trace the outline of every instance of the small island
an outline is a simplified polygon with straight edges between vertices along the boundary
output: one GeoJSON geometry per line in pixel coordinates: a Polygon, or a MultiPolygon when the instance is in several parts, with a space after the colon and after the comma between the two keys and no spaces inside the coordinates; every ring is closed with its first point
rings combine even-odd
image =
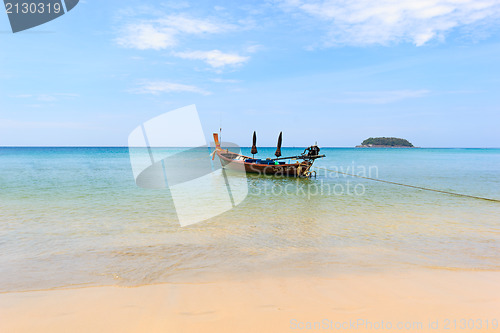
{"type": "Polygon", "coordinates": [[[413,148],[414,146],[408,140],[399,138],[389,137],[378,137],[374,138],[370,137],[362,142],[361,145],[355,147],[362,148],[400,148],[413,148]]]}

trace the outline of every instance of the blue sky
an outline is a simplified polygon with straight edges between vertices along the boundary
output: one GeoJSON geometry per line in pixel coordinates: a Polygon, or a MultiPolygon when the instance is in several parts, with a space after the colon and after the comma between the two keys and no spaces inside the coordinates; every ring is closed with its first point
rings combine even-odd
{"type": "Polygon", "coordinates": [[[97,146],[126,146],[129,133],[141,123],[162,113],[190,104],[196,104],[207,138],[222,125],[224,138],[243,146],[250,146],[252,132],[256,129],[260,146],[273,146],[280,131],[284,132],[284,146],[306,146],[316,141],[322,146],[354,146],[370,136],[400,136],[421,147],[500,147],[500,0],[410,0],[352,1],[314,0],[158,2],[141,0],[99,1],[86,0],[62,17],[28,31],[12,34],[6,14],[0,16],[0,145],[97,146]]]}

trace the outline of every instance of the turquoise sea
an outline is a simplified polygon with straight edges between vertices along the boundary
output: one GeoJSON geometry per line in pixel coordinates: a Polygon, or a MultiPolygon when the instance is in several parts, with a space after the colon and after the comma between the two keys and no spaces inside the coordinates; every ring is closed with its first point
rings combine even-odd
{"type": "MultiPolygon", "coordinates": [[[[381,270],[407,270],[415,268],[445,270],[500,270],[500,203],[420,190],[320,171],[324,168],[402,183],[500,200],[500,149],[383,149],[325,148],[320,151],[328,156],[314,165],[320,169],[316,178],[306,179],[260,176],[248,176],[249,195],[235,208],[201,223],[180,228],[169,191],[164,189],[144,189],[135,185],[127,148],[27,148],[0,148],[0,292],[61,288],[76,286],[116,285],[131,286],[167,282],[208,281],[225,276],[248,276],[252,274],[300,274],[329,275],[350,272],[360,273],[381,270]]],[[[259,157],[273,156],[275,148],[259,148],[259,157]]],[[[299,154],[303,149],[282,148],[283,156],[299,154]]],[[[243,148],[243,154],[250,154],[249,148],[243,148]]]]}

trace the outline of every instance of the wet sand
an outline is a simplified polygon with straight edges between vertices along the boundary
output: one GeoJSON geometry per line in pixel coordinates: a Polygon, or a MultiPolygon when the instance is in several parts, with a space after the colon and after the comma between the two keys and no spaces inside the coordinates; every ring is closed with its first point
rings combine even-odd
{"type": "Polygon", "coordinates": [[[500,318],[500,272],[420,270],[403,272],[358,274],[342,274],[329,277],[309,277],[305,276],[277,277],[264,276],[233,280],[227,277],[214,282],[198,283],[161,284],[129,288],[110,286],[55,290],[20,292],[0,294],[0,332],[295,332],[299,331],[404,332],[500,332],[498,325],[500,318]]]}

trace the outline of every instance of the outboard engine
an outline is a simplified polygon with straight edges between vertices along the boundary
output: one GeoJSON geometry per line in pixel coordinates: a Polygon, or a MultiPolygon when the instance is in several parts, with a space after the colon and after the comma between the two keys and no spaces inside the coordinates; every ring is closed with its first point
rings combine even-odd
{"type": "Polygon", "coordinates": [[[303,153],[301,154],[305,157],[309,159],[314,159],[319,157],[320,148],[316,145],[314,145],[305,149],[303,153]]]}
{"type": "Polygon", "coordinates": [[[315,156],[319,155],[320,149],[317,145],[313,145],[313,146],[308,147],[309,151],[308,155],[311,156],[315,156]]]}

